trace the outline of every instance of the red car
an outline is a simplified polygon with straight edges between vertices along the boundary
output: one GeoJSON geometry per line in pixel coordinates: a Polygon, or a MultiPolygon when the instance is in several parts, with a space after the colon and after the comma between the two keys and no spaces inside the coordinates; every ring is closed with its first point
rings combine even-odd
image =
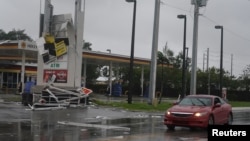
{"type": "Polygon", "coordinates": [[[225,100],[220,97],[214,95],[210,95],[199,94],[195,95],[189,95],[185,97],[179,102],[174,103],[174,105],[166,111],[164,119],[164,123],[167,127],[168,129],[173,130],[177,126],[194,128],[198,127],[199,128],[207,128],[208,125],[214,125],[212,124],[221,125],[226,124],[231,125],[233,121],[233,119],[232,106],[225,100]]]}

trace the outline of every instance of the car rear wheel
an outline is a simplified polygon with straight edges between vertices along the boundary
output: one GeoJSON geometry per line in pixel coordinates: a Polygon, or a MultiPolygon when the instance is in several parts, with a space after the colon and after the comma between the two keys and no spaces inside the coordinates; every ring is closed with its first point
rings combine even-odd
{"type": "Polygon", "coordinates": [[[214,119],[212,115],[210,115],[209,118],[208,125],[213,125],[214,123],[214,119]]]}
{"type": "Polygon", "coordinates": [[[232,113],[229,113],[228,118],[228,120],[226,124],[228,125],[232,125],[233,120],[233,116],[232,113]]]}
{"type": "Polygon", "coordinates": [[[174,130],[175,128],[175,126],[173,125],[167,125],[167,128],[170,130],[174,130]]]}

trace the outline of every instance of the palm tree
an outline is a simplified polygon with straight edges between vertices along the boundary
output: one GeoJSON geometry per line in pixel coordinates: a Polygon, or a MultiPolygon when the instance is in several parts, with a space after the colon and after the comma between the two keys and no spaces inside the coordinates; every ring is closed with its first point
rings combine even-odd
{"type": "Polygon", "coordinates": [[[32,41],[31,37],[29,37],[25,32],[24,34],[25,30],[18,30],[12,29],[14,30],[7,32],[9,33],[4,32],[1,28],[0,31],[0,40],[27,40],[32,41]]]}
{"type": "Polygon", "coordinates": [[[165,64],[169,65],[170,63],[168,59],[168,54],[166,53],[172,53],[170,52],[172,51],[168,50],[167,45],[167,43],[166,43],[163,49],[163,53],[159,51],[158,52],[157,56],[158,58],[157,62],[159,63],[157,64],[161,64],[161,89],[160,98],[158,102],[160,105],[163,91],[163,82],[164,81],[163,77],[164,79],[163,74],[163,68],[164,64],[165,64]]]}
{"type": "Polygon", "coordinates": [[[90,50],[92,50],[91,45],[92,47],[92,43],[88,42],[84,42],[83,49],[88,50],[92,51],[90,50]]]}

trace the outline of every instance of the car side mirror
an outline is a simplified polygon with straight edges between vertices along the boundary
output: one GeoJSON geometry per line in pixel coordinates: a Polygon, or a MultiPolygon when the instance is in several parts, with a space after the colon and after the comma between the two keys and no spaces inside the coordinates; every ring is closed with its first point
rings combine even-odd
{"type": "Polygon", "coordinates": [[[176,101],[172,103],[172,105],[176,105],[180,102],[176,101]]]}
{"type": "Polygon", "coordinates": [[[217,103],[213,106],[216,107],[220,107],[221,105],[221,103],[217,103]]]}

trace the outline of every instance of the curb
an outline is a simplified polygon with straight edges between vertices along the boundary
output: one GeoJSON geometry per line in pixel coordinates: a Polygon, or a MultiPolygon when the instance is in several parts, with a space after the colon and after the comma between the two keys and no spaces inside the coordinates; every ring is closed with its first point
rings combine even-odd
{"type": "Polygon", "coordinates": [[[250,110],[250,107],[232,107],[232,110],[235,111],[248,110],[250,110]]]}

